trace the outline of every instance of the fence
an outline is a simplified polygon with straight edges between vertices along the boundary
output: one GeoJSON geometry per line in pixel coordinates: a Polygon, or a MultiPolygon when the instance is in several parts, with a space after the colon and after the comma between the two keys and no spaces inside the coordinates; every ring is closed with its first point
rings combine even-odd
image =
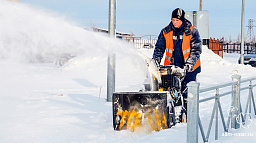
{"type": "MultiPolygon", "coordinates": [[[[210,38],[208,47],[216,54],[223,58],[223,54],[224,52],[229,53],[241,53],[241,43],[224,43],[224,38],[220,39],[210,38]]],[[[151,45],[150,48],[154,48],[155,45],[157,41],[157,37],[154,35],[145,35],[147,36],[139,37],[133,37],[125,38],[126,41],[131,42],[135,45],[136,48],[149,48],[149,44],[151,45]]],[[[244,53],[247,54],[254,48],[256,47],[256,43],[245,43],[244,46],[244,53]]]]}
{"type": "MultiPolygon", "coordinates": [[[[217,39],[213,38],[214,39],[210,38],[209,41],[209,47],[208,45],[209,49],[210,49],[216,54],[222,57],[223,59],[223,52],[230,53],[239,53],[240,55],[241,51],[241,43],[224,43],[224,38],[220,39],[221,40],[217,39]]],[[[244,53],[247,54],[253,49],[256,47],[256,43],[245,43],[244,46],[244,53]]]]}
{"type": "Polygon", "coordinates": [[[155,45],[157,41],[157,36],[155,35],[144,35],[146,36],[138,37],[133,37],[125,38],[126,41],[131,42],[135,45],[135,47],[139,49],[140,48],[154,48],[155,45]],[[150,47],[147,45],[151,45],[150,47]]]}
{"type": "Polygon", "coordinates": [[[218,118],[219,118],[218,114],[220,114],[221,119],[223,127],[225,133],[228,133],[229,127],[231,121],[231,128],[239,129],[241,124],[240,121],[242,121],[242,124],[245,124],[247,114],[251,116],[251,106],[253,103],[254,115],[256,115],[256,111],[254,98],[253,93],[253,89],[256,85],[252,85],[252,81],[256,79],[256,77],[246,79],[241,81],[241,75],[233,75],[232,78],[233,81],[211,87],[205,88],[199,90],[199,83],[195,82],[190,82],[188,85],[188,110],[187,115],[188,113],[187,120],[187,143],[198,143],[198,125],[204,142],[208,142],[211,129],[213,122],[214,116],[215,114],[215,140],[218,140],[218,118]],[[210,121],[206,136],[205,134],[199,114],[199,103],[205,102],[210,100],[215,100],[214,105],[212,112],[210,121]],[[226,96],[227,95],[231,95],[231,105],[228,116],[228,119],[225,123],[225,121],[220,101],[220,97],[226,96]],[[240,100],[240,91],[245,90],[249,88],[249,92],[244,113],[242,112],[242,108],[240,100]],[[214,96],[199,100],[199,93],[203,93],[209,91],[217,90],[214,96]],[[224,93],[220,93],[220,88],[229,87],[227,86],[232,86],[232,90],[224,93]],[[248,83],[249,81],[249,86],[241,88],[241,83],[248,83]],[[249,114],[247,112],[249,107],[249,114]]]}
{"type": "Polygon", "coordinates": [[[215,39],[210,38],[209,41],[209,49],[210,49],[216,54],[222,57],[223,59],[223,48],[224,38],[220,39],[222,40],[217,39],[213,38],[215,39]]]}
{"type": "MultiPolygon", "coordinates": [[[[223,43],[223,51],[227,53],[241,53],[241,43],[223,43]]],[[[256,43],[245,43],[244,46],[244,53],[247,54],[254,48],[256,47],[256,43]]]]}

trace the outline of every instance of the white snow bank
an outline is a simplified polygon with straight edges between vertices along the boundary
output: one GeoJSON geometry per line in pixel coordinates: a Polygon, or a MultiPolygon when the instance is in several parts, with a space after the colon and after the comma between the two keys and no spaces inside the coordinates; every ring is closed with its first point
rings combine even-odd
{"type": "Polygon", "coordinates": [[[75,25],[71,22],[56,14],[48,13],[41,10],[37,10],[27,5],[21,4],[11,3],[5,0],[1,0],[0,9],[1,16],[0,29],[0,59],[5,60],[14,60],[18,62],[27,62],[31,63],[49,62],[53,63],[61,58],[65,55],[76,56],[76,58],[71,61],[64,68],[64,70],[80,70],[80,72],[86,79],[87,77],[93,82],[105,87],[106,79],[107,59],[108,53],[112,52],[116,53],[116,57],[117,75],[116,73],[117,85],[121,86],[138,85],[137,81],[140,80],[140,85],[146,77],[147,70],[143,60],[137,53],[132,45],[120,40],[110,38],[106,35],[104,35],[90,31],[75,25]],[[97,70],[97,74],[93,71],[97,70]]]}

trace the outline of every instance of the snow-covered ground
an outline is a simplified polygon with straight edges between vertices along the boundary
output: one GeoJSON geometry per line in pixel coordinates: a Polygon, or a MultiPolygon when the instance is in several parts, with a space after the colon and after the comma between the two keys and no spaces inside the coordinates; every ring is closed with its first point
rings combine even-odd
{"type": "MultiPolygon", "coordinates": [[[[20,3],[11,3],[4,0],[0,0],[0,84],[0,142],[7,143],[18,143],[51,142],[55,143],[72,142],[169,142],[186,142],[186,123],[178,124],[173,128],[151,133],[146,132],[114,131],[112,124],[112,103],[106,102],[107,56],[109,52],[115,52],[117,61],[116,66],[116,91],[138,91],[143,88],[143,83],[147,76],[148,70],[144,61],[141,55],[152,56],[153,49],[135,49],[132,45],[117,39],[112,39],[104,35],[86,30],[56,14],[45,12],[20,3]],[[64,55],[76,56],[61,66],[57,65],[58,61],[65,61],[64,55]]],[[[203,52],[201,56],[202,66],[202,72],[198,75],[197,79],[201,87],[209,86],[233,80],[230,77],[235,74],[240,74],[242,78],[253,77],[256,73],[256,69],[252,67],[237,64],[238,54],[224,54],[224,60],[216,55],[205,47],[203,47],[203,52]]],[[[238,130],[229,130],[232,135],[239,133],[252,134],[252,136],[222,136],[223,130],[219,119],[219,142],[256,142],[256,121],[254,118],[249,127],[238,130]]],[[[213,105],[213,100],[205,103],[200,103],[200,116],[206,132],[210,118],[213,105]]],[[[230,106],[230,96],[221,98],[223,111],[226,116],[230,106]]],[[[246,101],[248,92],[245,96],[241,96],[242,105],[246,101]]],[[[210,142],[214,142],[214,132],[212,131],[210,138],[210,142]]],[[[209,95],[201,94],[200,99],[209,95]]],[[[198,141],[202,142],[200,132],[198,141]]]]}

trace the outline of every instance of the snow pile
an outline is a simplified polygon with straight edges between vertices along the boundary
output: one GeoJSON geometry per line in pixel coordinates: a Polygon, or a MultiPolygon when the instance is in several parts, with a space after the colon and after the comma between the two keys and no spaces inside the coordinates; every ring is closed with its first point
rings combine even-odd
{"type": "MultiPolygon", "coordinates": [[[[86,30],[60,17],[59,15],[45,12],[20,3],[11,3],[4,0],[0,0],[0,64],[1,68],[0,73],[1,88],[0,93],[0,129],[0,142],[25,142],[29,143],[36,142],[164,142],[168,141],[177,142],[186,142],[186,124],[178,124],[174,127],[170,129],[157,132],[148,133],[140,132],[133,133],[128,131],[123,131],[117,132],[113,130],[112,123],[112,103],[105,102],[106,94],[106,84],[107,56],[109,52],[115,52],[117,60],[116,67],[116,91],[137,91],[143,87],[143,83],[148,73],[147,68],[141,54],[146,55],[151,58],[153,49],[134,49],[132,45],[117,39],[111,39],[106,36],[86,30]],[[76,56],[60,67],[53,63],[65,54],[76,56]]],[[[202,60],[202,72],[198,76],[198,80],[202,86],[208,86],[214,83],[219,83],[231,81],[231,76],[236,73],[241,74],[243,78],[252,76],[256,73],[255,69],[249,66],[240,65],[236,64],[235,58],[230,54],[225,54],[223,60],[210,51],[205,47],[203,47],[202,60]]],[[[210,104],[202,104],[200,107],[200,115],[204,125],[208,126],[209,118],[212,107],[210,104]]],[[[256,142],[255,137],[224,137],[220,137],[219,142],[230,142],[237,141],[256,142]]],[[[231,132],[252,132],[256,136],[255,120],[249,129],[236,130],[231,132]]],[[[222,103],[229,102],[230,98],[223,98],[222,103]]],[[[214,135],[212,131],[210,140],[213,141],[214,135]]],[[[222,128],[220,127],[219,135],[221,136],[222,128]]],[[[237,59],[239,55],[235,55],[237,59]]]]}
{"type": "Polygon", "coordinates": [[[232,81],[231,76],[237,74],[241,75],[243,79],[244,78],[250,77],[254,76],[256,72],[255,68],[253,68],[249,65],[241,65],[237,64],[238,62],[239,54],[235,53],[234,54],[230,54],[224,53],[224,59],[223,59],[219,56],[213,53],[211,50],[207,49],[207,47],[203,47],[203,54],[201,55],[202,73],[200,73],[198,77],[198,81],[204,86],[204,84],[218,84],[223,82],[224,81],[232,81]],[[226,60],[225,57],[231,57],[231,61],[226,60]],[[206,81],[209,83],[204,83],[206,81]],[[202,80],[200,79],[203,78],[202,80]]]}
{"type": "Polygon", "coordinates": [[[123,83],[131,85],[137,84],[138,78],[142,83],[146,77],[144,76],[147,71],[147,69],[142,58],[138,54],[132,45],[117,39],[112,39],[98,33],[93,32],[77,26],[56,14],[49,13],[34,9],[26,5],[14,3],[3,0],[1,0],[0,9],[1,16],[0,29],[0,59],[5,60],[14,60],[18,62],[40,63],[41,62],[55,62],[67,55],[71,57],[76,56],[76,60],[69,63],[63,70],[83,70],[79,73],[87,73],[88,77],[101,85],[105,85],[106,69],[107,64],[106,60],[109,52],[115,52],[117,56],[116,59],[117,61],[116,66],[120,67],[120,72],[118,68],[116,73],[130,72],[125,75],[121,75],[117,74],[117,82],[121,84],[123,83]],[[92,69],[98,71],[98,73],[92,72],[92,69]],[[129,79],[128,81],[122,79],[129,79]]]}

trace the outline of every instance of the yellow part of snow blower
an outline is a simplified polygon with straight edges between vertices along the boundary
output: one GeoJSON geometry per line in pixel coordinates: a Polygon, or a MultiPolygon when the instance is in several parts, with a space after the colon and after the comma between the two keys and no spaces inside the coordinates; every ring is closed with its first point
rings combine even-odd
{"type": "Polygon", "coordinates": [[[119,130],[122,130],[123,127],[133,132],[134,132],[136,127],[142,123],[142,118],[144,118],[143,121],[147,120],[148,124],[151,128],[152,131],[161,131],[159,130],[168,128],[167,122],[164,111],[159,113],[157,113],[157,109],[155,109],[151,108],[146,111],[146,115],[145,113],[139,113],[139,111],[132,110],[131,112],[127,111],[128,110],[123,111],[118,109],[117,116],[120,116],[121,120],[120,121],[119,130]],[[126,125],[126,127],[123,126],[126,125]]]}
{"type": "Polygon", "coordinates": [[[169,93],[165,91],[159,92],[161,91],[152,91],[150,92],[124,92],[114,93],[113,96],[113,120],[114,130],[124,130],[126,129],[131,131],[135,131],[137,126],[139,126],[143,124],[143,122],[148,124],[151,128],[152,131],[159,131],[166,128],[171,127],[174,120],[174,115],[173,118],[169,117],[169,111],[174,109],[172,109],[173,106],[168,105],[167,98],[167,94],[169,93]]]}

